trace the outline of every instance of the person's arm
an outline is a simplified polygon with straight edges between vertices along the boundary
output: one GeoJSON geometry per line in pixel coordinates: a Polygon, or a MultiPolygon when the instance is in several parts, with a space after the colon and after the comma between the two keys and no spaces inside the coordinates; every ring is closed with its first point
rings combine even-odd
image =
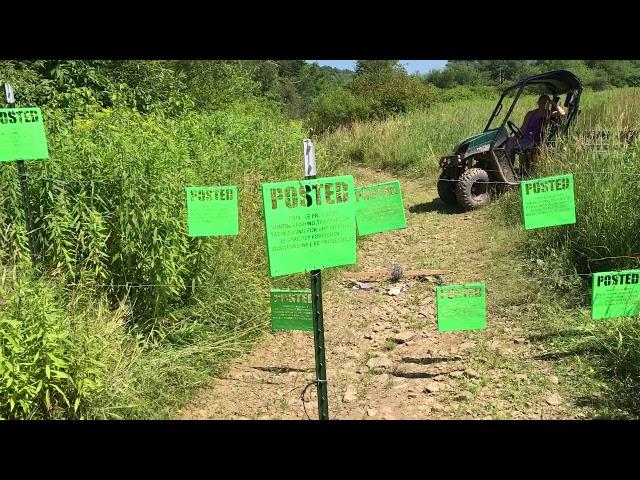
{"type": "Polygon", "coordinates": [[[566,114],[565,110],[560,106],[559,102],[554,104],[553,103],[552,113],[551,111],[551,116],[557,117],[562,116],[566,114]]]}

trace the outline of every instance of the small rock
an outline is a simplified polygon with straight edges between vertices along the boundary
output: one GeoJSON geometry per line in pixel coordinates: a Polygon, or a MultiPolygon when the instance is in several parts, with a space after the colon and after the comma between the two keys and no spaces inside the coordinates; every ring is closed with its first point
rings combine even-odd
{"type": "Polygon", "coordinates": [[[357,400],[357,388],[353,385],[351,384],[347,386],[346,391],[343,397],[343,402],[348,403],[352,402],[357,400]]]}
{"type": "Polygon", "coordinates": [[[435,412],[441,412],[445,409],[444,408],[441,404],[437,403],[434,403],[431,407],[431,409],[435,412]]]}
{"type": "Polygon", "coordinates": [[[557,385],[559,383],[559,379],[558,376],[552,375],[550,376],[549,377],[549,381],[552,383],[557,385]]]}
{"type": "Polygon", "coordinates": [[[372,329],[374,333],[377,333],[382,331],[386,328],[384,326],[378,325],[374,325],[372,329]]]}
{"type": "Polygon", "coordinates": [[[364,339],[371,340],[373,339],[373,336],[370,334],[365,334],[363,337],[364,339]]]}
{"type": "Polygon", "coordinates": [[[392,332],[397,334],[401,332],[400,331],[399,329],[394,327],[393,329],[392,327],[392,332]]]}
{"type": "Polygon", "coordinates": [[[464,342],[459,346],[459,350],[465,350],[471,348],[472,348],[476,345],[475,342],[464,342]]]}
{"type": "Polygon", "coordinates": [[[369,370],[364,366],[358,366],[357,368],[356,366],[355,372],[358,374],[362,374],[367,372],[369,370]]]}
{"type": "Polygon", "coordinates": [[[396,334],[390,337],[390,341],[391,340],[399,344],[407,343],[415,337],[415,334],[407,331],[408,332],[401,332],[403,333],[396,332],[396,334]]]}
{"type": "Polygon", "coordinates": [[[449,375],[454,378],[459,378],[463,376],[464,374],[464,372],[462,371],[452,371],[454,372],[450,372],[449,375]]]}
{"type": "Polygon", "coordinates": [[[435,393],[441,390],[441,386],[436,383],[430,383],[426,385],[423,391],[426,393],[435,393]]]}
{"type": "Polygon", "coordinates": [[[526,339],[522,337],[516,337],[518,338],[514,338],[514,343],[519,344],[521,344],[528,343],[527,339],[526,339]]]}
{"type": "Polygon", "coordinates": [[[402,294],[402,288],[400,287],[394,287],[396,288],[391,288],[387,291],[388,295],[392,296],[396,296],[400,295],[401,292],[402,294]]]}
{"type": "Polygon", "coordinates": [[[553,406],[557,406],[561,404],[562,403],[562,399],[560,395],[556,393],[553,393],[548,396],[547,395],[546,401],[549,405],[553,406]]]}
{"type": "Polygon", "coordinates": [[[390,377],[389,374],[383,373],[378,376],[377,381],[378,384],[382,385],[386,384],[389,380],[390,377]]]}
{"type": "Polygon", "coordinates": [[[470,401],[473,399],[473,395],[471,392],[467,391],[463,391],[455,397],[455,400],[460,401],[470,401]]]}
{"type": "Polygon", "coordinates": [[[367,414],[369,417],[373,417],[377,414],[377,410],[372,408],[366,410],[367,414]]]}
{"type": "Polygon", "coordinates": [[[434,377],[433,376],[433,380],[439,382],[445,381],[446,379],[447,378],[443,375],[438,375],[434,377]]]}
{"type": "Polygon", "coordinates": [[[516,380],[520,381],[524,381],[528,378],[526,374],[516,374],[515,376],[516,380]]]}
{"type": "Polygon", "coordinates": [[[481,378],[480,374],[476,371],[474,369],[468,368],[462,373],[471,378],[481,378]]]}

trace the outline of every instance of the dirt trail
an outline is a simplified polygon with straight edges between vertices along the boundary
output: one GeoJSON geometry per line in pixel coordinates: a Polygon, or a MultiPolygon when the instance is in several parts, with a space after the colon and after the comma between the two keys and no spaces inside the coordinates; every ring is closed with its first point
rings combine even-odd
{"type": "MultiPolygon", "coordinates": [[[[388,295],[389,282],[378,282],[369,290],[355,289],[339,279],[324,284],[324,303],[330,419],[412,419],[471,418],[522,419],[582,418],[588,415],[571,397],[571,390],[553,369],[553,359],[539,342],[532,341],[533,333],[520,318],[534,292],[524,276],[514,275],[519,266],[508,256],[510,233],[494,228],[487,210],[465,213],[448,211],[437,198],[435,183],[401,179],[408,224],[408,229],[374,235],[359,246],[357,270],[384,270],[393,264],[400,264],[405,270],[426,268],[450,270],[444,279],[449,284],[481,281],[487,284],[488,328],[481,331],[438,334],[435,313],[435,283],[401,279],[407,290],[396,296],[388,295]]],[[[276,332],[263,338],[250,354],[236,360],[225,377],[216,379],[212,388],[201,391],[192,404],[179,414],[182,419],[307,419],[300,392],[315,377],[312,334],[305,332],[276,332]]],[[[359,185],[398,178],[383,173],[359,169],[353,173],[359,185]]],[[[311,419],[317,419],[316,391],[313,385],[307,391],[306,411],[311,419]]]]}

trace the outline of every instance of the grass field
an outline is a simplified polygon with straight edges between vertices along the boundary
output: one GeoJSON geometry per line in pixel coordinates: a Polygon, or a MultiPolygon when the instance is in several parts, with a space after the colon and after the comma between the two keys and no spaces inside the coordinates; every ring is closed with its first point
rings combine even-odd
{"type": "MultiPolygon", "coordinates": [[[[571,133],[552,150],[545,151],[539,161],[536,176],[574,173],[577,221],[575,225],[529,231],[520,241],[519,249],[522,260],[533,265],[532,274],[540,277],[549,288],[544,315],[533,319],[556,347],[579,353],[568,356],[566,368],[576,368],[584,373],[583,380],[590,386],[604,384],[608,388],[604,409],[618,415],[618,409],[639,413],[640,371],[640,333],[637,318],[613,319],[597,322],[591,321],[588,314],[591,298],[589,273],[640,267],[640,212],[637,208],[640,198],[640,144],[619,142],[615,136],[621,132],[640,129],[640,89],[629,88],[602,92],[584,92],[581,107],[582,111],[571,133]],[[587,131],[609,131],[613,140],[606,147],[588,138],[587,131]]],[[[482,130],[494,106],[492,101],[477,100],[439,105],[427,112],[418,112],[383,122],[355,125],[351,130],[341,129],[324,141],[336,158],[415,177],[436,184],[439,157],[450,153],[461,140],[482,130]]],[[[496,228],[512,228],[521,224],[521,206],[518,190],[506,194],[490,207],[494,211],[496,228]]],[[[520,119],[535,103],[535,97],[524,97],[512,118],[520,119]]]]}
{"type": "MultiPolygon", "coordinates": [[[[173,120],[123,110],[105,111],[92,120],[77,121],[74,125],[49,125],[50,160],[27,163],[39,259],[31,266],[15,164],[0,164],[0,322],[0,418],[168,418],[191,397],[192,393],[225,368],[229,359],[251,346],[268,325],[268,289],[307,286],[307,276],[269,282],[265,252],[260,186],[261,182],[301,178],[303,126],[260,107],[239,106],[220,113],[192,114],[173,120]],[[241,229],[238,238],[194,239],[186,235],[184,187],[210,184],[239,185],[241,229]]],[[[523,236],[519,249],[523,260],[539,266],[532,274],[554,278],[540,324],[560,346],[579,351],[567,365],[587,371],[590,384],[607,383],[611,410],[638,411],[640,338],[636,319],[607,320],[596,324],[588,321],[589,281],[562,282],[563,275],[638,267],[640,219],[639,153],[637,145],[613,144],[606,151],[584,139],[584,130],[622,131],[639,127],[640,91],[635,88],[584,94],[583,111],[571,136],[541,157],[539,175],[573,172],[576,178],[577,225],[542,230],[523,236]]],[[[459,141],[482,130],[495,104],[488,100],[467,100],[443,104],[380,122],[357,123],[319,139],[317,153],[320,175],[348,174],[354,163],[436,183],[439,156],[449,154],[459,141]]],[[[495,215],[495,229],[516,227],[520,221],[519,197],[512,191],[490,207],[495,215]]],[[[535,96],[523,97],[513,118],[521,118],[535,103],[535,96]]]]}

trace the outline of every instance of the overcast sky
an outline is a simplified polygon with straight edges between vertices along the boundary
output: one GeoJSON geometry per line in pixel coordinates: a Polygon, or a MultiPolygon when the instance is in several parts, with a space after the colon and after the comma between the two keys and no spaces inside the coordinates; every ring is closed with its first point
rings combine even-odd
{"type": "MultiPolygon", "coordinates": [[[[401,62],[409,73],[413,73],[417,71],[421,73],[425,73],[431,70],[443,68],[447,61],[445,60],[399,60],[401,62]]],[[[343,69],[354,69],[355,60],[309,60],[309,62],[317,61],[320,66],[330,66],[343,69]]]]}

